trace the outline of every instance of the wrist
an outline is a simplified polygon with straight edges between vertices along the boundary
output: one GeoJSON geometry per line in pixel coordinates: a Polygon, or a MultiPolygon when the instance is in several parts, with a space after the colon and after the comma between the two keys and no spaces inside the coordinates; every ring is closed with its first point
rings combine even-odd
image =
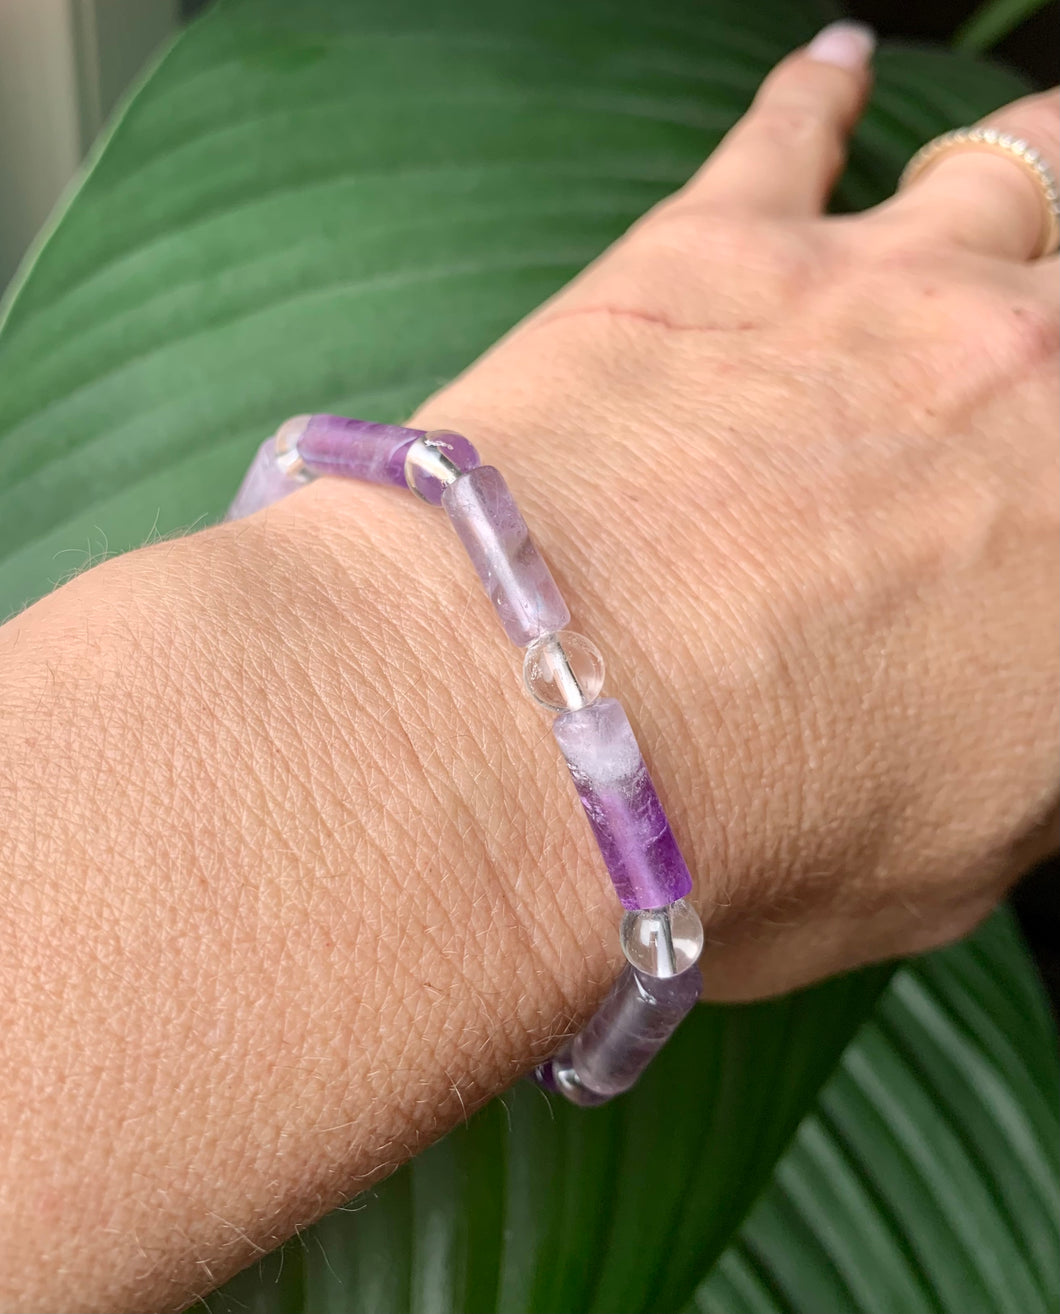
{"type": "MultiPolygon", "coordinates": [[[[34,607],[0,634],[4,684],[33,706],[4,705],[5,783],[17,780],[16,825],[3,846],[7,906],[19,908],[18,976],[2,992],[11,1003],[4,1033],[6,1202],[0,1232],[9,1301],[44,1306],[75,1298],[47,1262],[52,1236],[61,1230],[78,1301],[115,1309],[186,1301],[208,1261],[216,1278],[379,1176],[543,1055],[558,1024],[589,1009],[610,973],[592,954],[611,942],[584,931],[567,883],[554,895],[537,867],[558,858],[553,800],[525,765],[535,748],[532,716],[512,728],[507,711],[455,679],[462,653],[424,579],[401,595],[394,574],[414,538],[375,536],[368,509],[356,534],[331,528],[325,504],[343,489],[307,489],[296,507],[110,561],[34,607]],[[93,1182],[93,1208],[85,1209],[83,1182],[93,1182]],[[143,1252],[157,1256],[157,1271],[146,1273],[143,1252]]],[[[575,814],[555,767],[553,793],[575,814]]]]}
{"type": "MultiPolygon", "coordinates": [[[[320,625],[320,605],[308,600],[306,619],[336,676],[334,740],[356,758],[376,755],[367,816],[375,818],[377,861],[428,898],[427,924],[444,918],[449,952],[463,963],[467,994],[494,1002],[484,1023],[495,1034],[510,1033],[483,1078],[492,1088],[529,1066],[554,1039],[557,1020],[582,1018],[608,983],[620,956],[614,941],[613,892],[593,849],[576,796],[540,711],[524,696],[520,668],[441,513],[432,515],[411,500],[336,480],[323,480],[269,511],[275,535],[272,551],[311,563],[316,588],[336,606],[334,620],[320,625]]],[[[325,784],[322,793],[348,821],[350,804],[325,784]]],[[[328,775],[348,773],[353,759],[329,762],[328,775]]]]}

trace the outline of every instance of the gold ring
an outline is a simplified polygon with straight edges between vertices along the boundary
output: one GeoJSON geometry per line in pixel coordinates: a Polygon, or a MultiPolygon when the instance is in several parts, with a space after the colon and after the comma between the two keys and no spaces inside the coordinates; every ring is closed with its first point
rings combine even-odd
{"type": "Polygon", "coordinates": [[[1038,247],[1031,258],[1038,258],[1053,251],[1060,242],[1060,195],[1055,178],[1037,149],[1023,139],[992,128],[962,127],[938,136],[921,147],[906,165],[899,180],[898,190],[904,189],[947,154],[963,151],[987,151],[1001,155],[1019,165],[1037,184],[1044,203],[1045,214],[1042,234],[1038,247]]]}

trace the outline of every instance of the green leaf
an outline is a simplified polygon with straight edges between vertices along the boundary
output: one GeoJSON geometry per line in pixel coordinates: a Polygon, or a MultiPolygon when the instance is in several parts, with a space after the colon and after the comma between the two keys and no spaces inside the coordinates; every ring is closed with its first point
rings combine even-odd
{"type": "MultiPolygon", "coordinates": [[[[861,974],[770,1005],[699,1009],[631,1098],[587,1116],[526,1087],[512,1091],[353,1206],[334,1214],[277,1255],[248,1270],[207,1302],[215,1314],[354,1314],[551,1311],[665,1311],[683,1307],[691,1274],[710,1267],[731,1216],[746,1207],[763,1162],[774,1155],[784,1127],[815,1079],[822,1012],[841,1034],[880,980],[861,974]],[[751,1141],[764,1127],[770,1140],[754,1150],[751,1141]],[[779,1074],[779,1089],[751,1078],[779,1074]]],[[[828,1082],[744,1226],[697,1291],[690,1314],[1049,1314],[1060,1302],[1060,1096],[1054,1028],[1032,966],[1008,912],[999,912],[965,943],[918,960],[899,971],[828,1082]]]]}
{"type": "MultiPolygon", "coordinates": [[[[232,0],[211,10],[179,40],[117,124],[85,182],[15,290],[0,337],[0,617],[94,559],[218,516],[258,440],[286,413],[325,408],[397,420],[593,257],[645,208],[684,180],[746,105],[770,63],[810,34],[824,16],[813,3],[673,0],[651,7],[628,0],[536,0],[532,5],[459,0],[440,7],[424,1],[232,0]]],[[[976,63],[936,53],[883,53],[877,98],[860,136],[839,202],[853,208],[885,195],[904,160],[922,140],[1017,93],[1014,78],[976,63]]]]}
{"type": "Polygon", "coordinates": [[[285,1314],[413,1314],[590,1311],[605,1314],[677,1309],[685,1303],[750,1206],[854,1028],[876,998],[890,971],[880,967],[821,985],[782,1000],[748,1006],[698,1008],[631,1095],[601,1109],[583,1112],[522,1082],[362,1199],[313,1228],[278,1257],[247,1271],[209,1301],[211,1310],[235,1314],[244,1306],[285,1314]],[[300,1291],[293,1293],[291,1259],[297,1256],[300,1291]]]}
{"type": "Polygon", "coordinates": [[[906,967],[895,977],[876,1011],[847,1052],[781,1163],[770,1187],[695,1298],[698,1314],[785,1314],[789,1311],[909,1314],[935,1310],[1043,1314],[1060,1306],[1060,1142],[1055,1027],[1010,916],[1000,913],[969,941],[906,967]]]}
{"type": "MultiPolygon", "coordinates": [[[[87,560],[218,516],[261,436],[289,412],[324,409],[397,420],[595,255],[649,205],[684,180],[746,105],[767,67],[829,16],[809,0],[664,0],[537,0],[532,4],[413,0],[226,0],[180,38],[124,113],[77,194],[27,268],[0,330],[0,615],[39,595],[87,560]]],[[[632,1311],[680,1309],[741,1222],[840,1052],[876,999],[886,973],[873,970],[769,1005],[699,1011],[637,1093],[591,1115],[552,1106],[523,1086],[349,1209],[330,1218],[216,1297],[217,1308],[299,1311],[632,1311]]],[[[882,52],[878,87],[836,202],[853,209],[882,198],[918,143],[1019,93],[1013,78],[970,60],[935,52],[882,52]]]]}
{"type": "Polygon", "coordinates": [[[985,0],[960,26],[954,34],[953,41],[956,48],[973,53],[982,53],[997,44],[1046,5],[1049,0],[985,0]]]}

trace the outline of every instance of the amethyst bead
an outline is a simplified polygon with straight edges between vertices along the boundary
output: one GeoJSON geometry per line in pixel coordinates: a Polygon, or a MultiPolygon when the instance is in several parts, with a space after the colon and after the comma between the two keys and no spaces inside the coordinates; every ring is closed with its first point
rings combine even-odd
{"type": "Polygon", "coordinates": [[[416,440],[424,436],[424,431],[353,419],[323,413],[306,417],[305,427],[297,441],[298,451],[307,469],[314,475],[331,475],[405,488],[406,484],[404,463],[407,451],[416,440]]]}
{"type": "Polygon", "coordinates": [[[571,1067],[581,1085],[596,1096],[611,1097],[630,1089],[698,1000],[702,987],[701,974],[695,966],[675,977],[660,979],[648,977],[627,966],[583,1031],[575,1037],[570,1050],[571,1067]]]}
{"type": "Polygon", "coordinates": [[[281,499],[297,489],[306,479],[287,473],[279,458],[274,437],[270,437],[259,448],[225,516],[225,520],[235,520],[251,514],[281,499]]]}
{"type": "Polygon", "coordinates": [[[628,718],[617,699],[605,698],[586,707],[557,715],[552,727],[564,756],[620,901],[626,909],[658,908],[688,896],[693,883],[645,764],[628,718]]]}
{"type": "Polygon", "coordinates": [[[566,627],[570,614],[547,565],[530,538],[529,531],[500,472],[491,466],[479,466],[450,483],[441,494],[442,504],[460,538],[510,640],[523,648],[542,635],[566,627]]]}

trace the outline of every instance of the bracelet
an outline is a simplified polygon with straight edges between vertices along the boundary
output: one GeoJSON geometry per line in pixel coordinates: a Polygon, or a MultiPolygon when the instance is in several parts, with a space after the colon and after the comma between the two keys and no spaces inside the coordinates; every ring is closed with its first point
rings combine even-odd
{"type": "Polygon", "coordinates": [[[482,463],[469,439],[452,431],[422,431],[323,414],[294,416],[260,447],[225,518],[236,519],[272,503],[318,476],[330,475],[407,488],[429,504],[443,507],[481,580],[509,639],[524,651],[523,684],[532,698],[554,714],[553,729],[624,912],[619,937],[627,964],[587,1026],[532,1072],[537,1083],[583,1107],[598,1105],[631,1088],[699,998],[703,982],[697,965],[705,939],[699,916],[686,900],[693,884],[623,708],[615,698],[601,697],[605,663],[592,641],[568,628],[570,613],[498,469],[482,463]]]}

